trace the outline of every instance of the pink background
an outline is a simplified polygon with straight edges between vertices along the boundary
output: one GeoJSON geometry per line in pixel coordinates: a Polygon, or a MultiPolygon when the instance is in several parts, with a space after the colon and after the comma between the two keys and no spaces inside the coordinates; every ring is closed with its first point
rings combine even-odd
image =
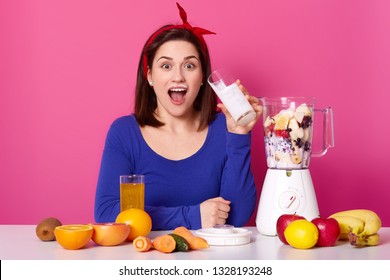
{"type": "MultiPolygon", "coordinates": [[[[117,117],[132,112],[137,63],[144,41],[159,25],[180,21],[174,1],[101,1],[91,0],[52,1],[48,0],[24,1],[2,0],[0,7],[0,224],[35,224],[45,217],[56,216],[64,223],[85,223],[93,221],[93,209],[95,190],[102,150],[107,130],[111,122],[117,117]]],[[[380,215],[385,226],[390,226],[389,198],[390,194],[389,166],[390,162],[389,136],[390,66],[390,1],[340,0],[304,0],[290,1],[274,0],[196,1],[182,0],[181,4],[187,10],[190,23],[216,31],[218,36],[207,36],[214,68],[223,66],[235,72],[253,95],[262,96],[282,95],[297,96],[316,96],[317,108],[332,106],[334,110],[336,146],[322,158],[313,158],[310,167],[322,216],[327,216],[333,212],[353,208],[366,208],[374,210],[380,215]]],[[[259,194],[266,171],[261,123],[254,129],[253,146],[253,167],[259,194]]],[[[249,224],[254,225],[254,214],[249,224]]]]}

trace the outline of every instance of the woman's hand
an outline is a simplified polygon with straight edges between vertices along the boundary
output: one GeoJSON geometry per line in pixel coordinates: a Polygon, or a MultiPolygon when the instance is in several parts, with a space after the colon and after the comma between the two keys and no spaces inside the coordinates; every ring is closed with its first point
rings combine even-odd
{"type": "Polygon", "coordinates": [[[262,111],[262,107],[259,102],[259,99],[253,96],[250,96],[246,88],[241,84],[240,80],[235,81],[238,85],[240,89],[244,94],[247,99],[252,106],[255,112],[256,112],[256,116],[254,120],[244,126],[238,126],[226,108],[221,102],[217,105],[222,111],[225,114],[227,123],[227,128],[229,132],[239,134],[245,134],[249,133],[257,122],[261,115],[262,111]]]}
{"type": "Polygon", "coordinates": [[[216,225],[222,225],[226,223],[226,219],[228,218],[228,214],[230,210],[230,201],[226,200],[221,197],[218,197],[207,200],[200,204],[201,224],[202,228],[208,228],[212,227],[216,225]]]}

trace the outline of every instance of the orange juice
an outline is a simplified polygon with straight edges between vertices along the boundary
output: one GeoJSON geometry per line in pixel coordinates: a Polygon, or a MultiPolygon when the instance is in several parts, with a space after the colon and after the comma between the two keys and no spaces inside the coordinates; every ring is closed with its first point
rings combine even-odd
{"type": "Polygon", "coordinates": [[[120,205],[121,211],[123,211],[130,208],[136,208],[144,210],[144,183],[121,183],[120,186],[120,205]]]}

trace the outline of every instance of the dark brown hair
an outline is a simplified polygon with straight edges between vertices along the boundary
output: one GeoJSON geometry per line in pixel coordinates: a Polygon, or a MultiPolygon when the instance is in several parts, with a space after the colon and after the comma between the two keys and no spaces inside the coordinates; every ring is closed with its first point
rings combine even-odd
{"type": "Polygon", "coordinates": [[[156,53],[160,46],[165,43],[173,40],[189,42],[194,45],[199,54],[203,76],[203,84],[200,89],[197,97],[194,102],[194,109],[200,112],[200,119],[199,130],[205,128],[214,118],[216,114],[216,108],[217,100],[215,95],[207,81],[207,79],[211,73],[211,66],[209,54],[207,47],[203,47],[194,33],[184,28],[174,28],[161,31],[161,29],[166,28],[166,25],[155,32],[154,34],[159,33],[152,42],[146,43],[141,54],[138,69],[137,76],[134,113],[138,123],[141,126],[149,125],[155,127],[163,126],[164,124],[157,119],[154,112],[157,106],[157,101],[155,93],[153,89],[149,84],[147,78],[144,73],[143,56],[146,55],[149,69],[152,69],[152,63],[156,53]]]}

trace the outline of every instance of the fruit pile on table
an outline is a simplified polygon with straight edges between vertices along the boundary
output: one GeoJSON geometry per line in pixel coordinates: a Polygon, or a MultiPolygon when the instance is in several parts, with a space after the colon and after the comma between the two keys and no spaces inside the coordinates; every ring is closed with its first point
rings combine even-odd
{"type": "MultiPolygon", "coordinates": [[[[42,220],[36,227],[36,236],[43,241],[57,241],[64,249],[75,250],[83,248],[92,239],[98,246],[115,246],[127,241],[132,242],[134,247],[137,251],[144,252],[154,249],[164,253],[169,253],[177,251],[188,251],[208,248],[209,244],[202,237],[194,235],[191,231],[184,227],[177,227],[172,233],[156,236],[152,241],[148,236],[152,228],[152,220],[147,212],[140,209],[132,208],[121,212],[114,223],[75,224],[63,225],[59,219],[51,217],[42,220]]],[[[372,246],[380,244],[380,236],[378,232],[381,227],[381,219],[374,211],[365,209],[354,209],[335,213],[327,218],[317,217],[310,221],[302,216],[294,214],[283,214],[278,218],[276,226],[278,238],[284,243],[298,249],[308,249],[314,247],[321,247],[334,246],[338,240],[348,240],[350,244],[357,247],[372,246]]]]}
{"type": "Polygon", "coordinates": [[[43,241],[57,241],[64,249],[71,250],[77,250],[86,246],[91,239],[96,245],[103,246],[114,246],[119,245],[127,241],[132,242],[134,247],[137,251],[144,252],[154,249],[163,253],[169,253],[179,251],[186,251],[204,249],[209,247],[208,242],[201,237],[195,235],[189,230],[182,226],[177,228],[171,233],[158,236],[151,240],[148,236],[152,228],[152,220],[150,216],[146,211],[135,208],[130,208],[119,213],[114,223],[69,224],[64,226],[59,219],[52,217],[43,219],[36,227],[36,234],[39,239],[43,241]]]}
{"type": "Polygon", "coordinates": [[[381,219],[374,211],[365,209],[355,209],[335,213],[327,218],[318,217],[310,221],[302,216],[294,214],[284,214],[279,217],[276,224],[278,238],[285,244],[298,249],[308,249],[315,246],[322,247],[334,246],[338,240],[344,240],[349,241],[351,245],[359,247],[370,246],[374,246],[380,244],[380,236],[378,232],[381,227],[381,219]]]}

